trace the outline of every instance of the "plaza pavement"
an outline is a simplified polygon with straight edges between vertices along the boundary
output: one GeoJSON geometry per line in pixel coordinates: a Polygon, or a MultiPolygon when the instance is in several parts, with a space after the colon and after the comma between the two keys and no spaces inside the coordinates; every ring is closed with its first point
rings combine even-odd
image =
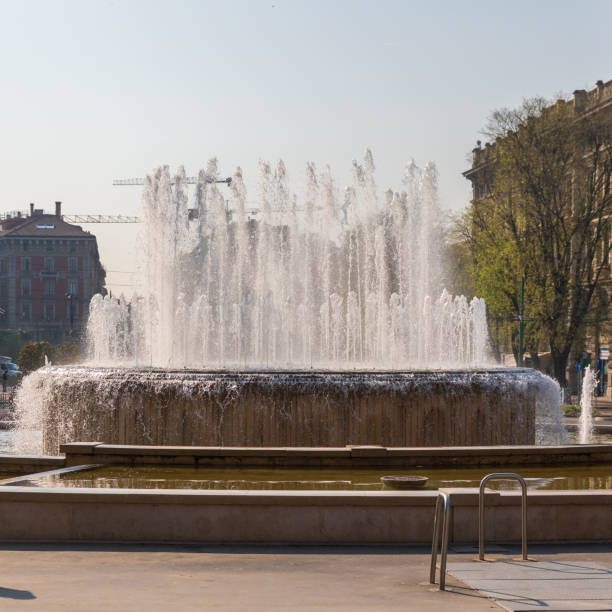
{"type": "MultiPolygon", "coordinates": [[[[464,587],[460,592],[440,592],[427,583],[429,552],[425,547],[213,547],[31,544],[0,544],[0,611],[20,610],[121,612],[126,611],[168,612],[212,610],[278,611],[335,610],[451,610],[472,611],[499,609],[495,604],[464,587]]],[[[447,585],[464,586],[449,576],[447,585]]]]}
{"type": "MultiPolygon", "coordinates": [[[[124,611],[259,610],[338,610],[427,610],[462,611],[501,610],[496,604],[449,575],[445,593],[428,584],[429,550],[424,547],[246,547],[156,546],[109,544],[0,544],[0,610],[89,611],[120,612],[124,611]]],[[[562,546],[531,546],[530,555],[541,560],[591,561],[612,569],[612,544],[562,546]]],[[[449,563],[472,559],[472,553],[450,553],[449,563]]],[[[519,553],[517,549],[491,555],[500,558],[509,558],[519,553]]]]}

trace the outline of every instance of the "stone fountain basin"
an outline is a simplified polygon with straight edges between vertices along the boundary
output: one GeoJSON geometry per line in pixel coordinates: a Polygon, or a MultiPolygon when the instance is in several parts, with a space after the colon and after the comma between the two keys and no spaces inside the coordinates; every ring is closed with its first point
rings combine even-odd
{"type": "Polygon", "coordinates": [[[43,424],[43,453],[57,455],[61,443],[68,440],[97,440],[111,444],[273,447],[338,447],[348,445],[380,445],[391,447],[479,446],[535,443],[541,408],[559,401],[558,385],[538,371],[527,369],[504,369],[432,371],[205,371],[51,366],[37,371],[25,379],[19,400],[27,420],[34,411],[43,424]]]}

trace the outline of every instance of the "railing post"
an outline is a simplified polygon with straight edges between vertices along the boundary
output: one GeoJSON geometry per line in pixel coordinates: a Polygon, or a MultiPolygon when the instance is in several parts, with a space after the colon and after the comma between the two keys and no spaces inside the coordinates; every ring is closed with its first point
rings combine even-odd
{"type": "Polygon", "coordinates": [[[527,539],[527,487],[524,478],[517,474],[513,473],[495,473],[485,476],[481,481],[479,491],[479,561],[485,561],[485,500],[484,491],[486,483],[490,480],[495,479],[513,479],[518,481],[521,486],[521,495],[522,525],[521,535],[522,547],[522,560],[528,560],[527,539]]]}
{"type": "Polygon", "coordinates": [[[441,513],[442,503],[442,498],[439,494],[436,499],[433,530],[432,549],[430,571],[430,583],[435,584],[435,576],[439,536],[439,526],[440,522],[439,517],[441,513]]]}
{"type": "Polygon", "coordinates": [[[445,584],[448,546],[450,523],[450,498],[446,493],[442,493],[444,500],[444,518],[442,532],[441,560],[440,565],[440,590],[445,590],[445,584]]]}
{"type": "Polygon", "coordinates": [[[450,497],[447,493],[439,492],[436,502],[432,544],[432,552],[430,570],[430,583],[434,584],[436,568],[437,554],[440,536],[440,530],[442,539],[441,550],[440,577],[440,590],[445,590],[445,580],[447,559],[448,543],[450,528],[450,497]],[[440,529],[440,523],[442,523],[442,529],[440,529]]]}

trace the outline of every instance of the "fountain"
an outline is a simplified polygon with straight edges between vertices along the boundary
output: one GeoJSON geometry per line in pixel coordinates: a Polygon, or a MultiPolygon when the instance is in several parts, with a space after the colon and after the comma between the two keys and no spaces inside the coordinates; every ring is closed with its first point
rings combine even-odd
{"type": "MultiPolygon", "coordinates": [[[[309,163],[302,197],[292,196],[285,166],[260,163],[258,194],[249,201],[240,168],[234,174],[228,195],[208,179],[217,175],[216,159],[201,171],[194,192],[189,194],[183,167],[173,177],[165,166],[147,178],[143,196],[141,283],[133,300],[94,296],[88,326],[89,366],[68,368],[45,367],[25,380],[17,401],[21,432],[43,422],[43,451],[56,454],[61,442],[87,438],[113,443],[233,446],[324,446],[365,445],[416,446],[523,444],[558,438],[562,430],[558,386],[552,380],[532,370],[495,368],[488,360],[485,304],[482,299],[451,296],[443,287],[442,242],[435,167],[430,163],[421,171],[411,162],[406,167],[401,191],[377,195],[372,154],[368,151],[362,164],[353,163],[353,183],[340,195],[329,169],[320,172],[309,163]]],[[[21,450],[36,451],[25,436],[18,437],[21,450]]]]}
{"type": "Polygon", "coordinates": [[[589,364],[585,369],[582,384],[580,403],[581,409],[578,431],[579,430],[578,440],[580,444],[591,444],[593,441],[593,427],[592,400],[594,391],[597,386],[597,377],[589,364]]]}

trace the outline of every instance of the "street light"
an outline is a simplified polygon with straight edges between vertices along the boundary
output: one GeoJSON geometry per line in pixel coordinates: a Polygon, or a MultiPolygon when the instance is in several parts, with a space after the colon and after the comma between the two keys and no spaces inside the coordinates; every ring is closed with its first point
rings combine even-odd
{"type": "Polygon", "coordinates": [[[69,313],[70,323],[70,333],[71,338],[73,336],[74,320],[74,300],[76,296],[69,292],[68,291],[65,295],[68,302],[69,313]]]}

